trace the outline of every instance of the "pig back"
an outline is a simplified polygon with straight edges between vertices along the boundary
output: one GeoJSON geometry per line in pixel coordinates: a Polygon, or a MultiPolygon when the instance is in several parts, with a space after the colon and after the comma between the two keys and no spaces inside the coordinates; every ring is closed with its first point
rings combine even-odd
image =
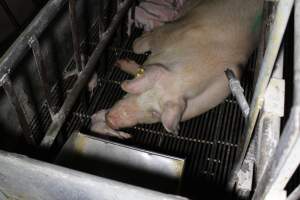
{"type": "Polygon", "coordinates": [[[149,44],[152,54],[147,61],[148,64],[157,63],[161,63],[171,68],[174,64],[183,63],[192,60],[205,58],[209,55],[215,58],[219,57],[222,58],[232,59],[239,64],[244,64],[256,45],[259,33],[261,13],[262,11],[262,0],[250,0],[246,1],[238,0],[203,0],[187,14],[178,20],[156,29],[148,35],[149,44]],[[238,56],[235,59],[232,55],[238,56]]]}

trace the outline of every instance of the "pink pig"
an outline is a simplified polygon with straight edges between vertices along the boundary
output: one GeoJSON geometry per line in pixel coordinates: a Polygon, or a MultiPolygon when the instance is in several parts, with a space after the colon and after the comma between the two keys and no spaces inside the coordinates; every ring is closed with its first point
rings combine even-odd
{"type": "MultiPolygon", "coordinates": [[[[151,32],[145,33],[134,42],[133,49],[135,53],[143,53],[150,50],[152,53],[143,66],[145,70],[145,74],[132,80],[124,81],[120,87],[128,93],[107,112],[105,119],[98,117],[97,112],[93,117],[92,131],[103,132],[95,127],[97,122],[105,120],[108,127],[116,130],[121,128],[133,126],[140,123],[152,123],[161,122],[168,132],[178,133],[180,121],[188,120],[205,112],[222,102],[229,94],[228,82],[224,72],[227,68],[232,69],[239,78],[241,74],[241,65],[245,65],[247,61],[257,44],[259,35],[263,0],[201,0],[197,5],[190,9],[178,20],[155,29],[151,32]]],[[[122,70],[135,75],[139,66],[134,61],[120,60],[116,63],[122,70]]]]}

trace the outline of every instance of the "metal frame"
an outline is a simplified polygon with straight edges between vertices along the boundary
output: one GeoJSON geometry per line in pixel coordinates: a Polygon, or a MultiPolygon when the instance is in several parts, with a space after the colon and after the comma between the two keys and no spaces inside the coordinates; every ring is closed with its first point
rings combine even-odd
{"type": "Polygon", "coordinates": [[[54,117],[54,119],[41,143],[42,148],[50,148],[52,145],[60,129],[65,121],[81,91],[85,86],[90,79],[94,71],[98,60],[116,29],[120,21],[124,16],[127,12],[130,6],[134,0],[127,0],[122,3],[117,14],[113,18],[111,23],[109,27],[102,35],[101,39],[89,59],[84,69],[80,74],[69,94],[63,104],[60,110],[54,117]]]}
{"type": "MultiPolygon", "coordinates": [[[[78,72],[78,78],[59,111],[55,114],[55,109],[52,104],[50,96],[51,92],[51,89],[46,76],[47,72],[47,68],[45,68],[42,56],[40,51],[38,38],[48,26],[57,14],[67,2],[67,0],[50,0],[44,7],[3,56],[0,65],[0,86],[7,87],[8,83],[5,81],[9,80],[10,74],[13,73],[18,64],[24,57],[30,48],[32,49],[36,63],[45,93],[44,95],[50,112],[52,117],[52,123],[41,143],[43,147],[49,148],[52,144],[81,91],[86,85],[95,69],[97,62],[108,42],[116,30],[120,21],[127,12],[134,0],[128,0],[120,3],[118,12],[114,17],[109,27],[104,32],[104,27],[103,22],[100,22],[99,28],[101,32],[100,40],[89,60],[83,70],[84,65],[83,61],[85,60],[81,54],[79,32],[75,9],[75,0],[69,0],[69,11],[74,52],[74,58],[78,72]]],[[[18,114],[19,121],[24,125],[22,127],[24,132],[25,138],[33,137],[30,132],[30,128],[26,128],[25,123],[22,123],[24,119],[28,121],[24,109],[21,109],[23,114],[23,115],[18,114]]],[[[20,110],[19,108],[23,108],[22,102],[14,101],[13,105],[16,111],[20,110]]],[[[102,11],[99,16],[100,21],[104,19],[102,11]]],[[[31,142],[27,139],[28,143],[35,144],[31,142]]]]}
{"type": "MultiPolygon", "coordinates": [[[[276,149],[273,155],[268,163],[266,168],[255,190],[253,198],[254,200],[259,199],[286,199],[286,194],[285,187],[287,183],[299,165],[300,163],[300,159],[299,155],[300,149],[300,56],[299,58],[300,50],[300,0],[295,0],[295,11],[294,20],[295,22],[294,29],[294,93],[293,106],[288,120],[286,124],[276,149]]],[[[291,194],[287,199],[299,199],[299,186],[291,194]]]]}
{"type": "Polygon", "coordinates": [[[84,199],[88,200],[107,199],[119,199],[130,200],[134,199],[153,200],[159,199],[172,200],[183,200],[187,198],[173,195],[170,195],[139,187],[88,174],[74,170],[43,162],[32,159],[16,154],[8,153],[0,150],[0,198],[4,196],[7,199],[41,199],[45,200],[62,199],[84,199]]]}
{"type": "Polygon", "coordinates": [[[266,91],[272,72],[281,44],[282,40],[288,21],[294,2],[294,0],[280,0],[278,4],[275,16],[274,23],[271,30],[267,45],[266,51],[261,65],[259,74],[254,93],[251,103],[250,109],[250,113],[246,123],[245,134],[245,138],[243,142],[243,146],[242,150],[238,156],[238,160],[236,162],[232,171],[231,179],[229,183],[229,189],[233,189],[235,184],[237,180],[238,173],[241,168],[251,140],[253,131],[260,111],[262,107],[264,99],[264,95],[266,91]]]}
{"type": "Polygon", "coordinates": [[[47,77],[47,66],[45,66],[45,62],[44,62],[42,53],[39,42],[36,36],[34,35],[29,39],[28,43],[32,50],[35,60],[38,73],[42,82],[43,88],[44,88],[43,93],[44,96],[51,116],[52,118],[55,112],[55,105],[51,97],[51,86],[49,81],[47,77]]]}

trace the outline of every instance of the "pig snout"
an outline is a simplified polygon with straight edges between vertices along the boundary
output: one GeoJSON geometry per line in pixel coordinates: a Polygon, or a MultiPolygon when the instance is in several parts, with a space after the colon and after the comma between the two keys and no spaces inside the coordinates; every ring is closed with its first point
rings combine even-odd
{"type": "Polygon", "coordinates": [[[116,130],[121,129],[119,128],[124,128],[136,125],[137,123],[137,119],[139,115],[139,108],[135,101],[129,98],[125,98],[125,99],[120,100],[110,111],[106,113],[105,118],[105,120],[108,126],[113,129],[116,130]]]}
{"type": "Polygon", "coordinates": [[[107,125],[111,128],[115,130],[117,130],[125,126],[126,126],[127,122],[126,124],[127,119],[123,119],[118,113],[114,112],[108,112],[105,116],[105,120],[107,125]]]}

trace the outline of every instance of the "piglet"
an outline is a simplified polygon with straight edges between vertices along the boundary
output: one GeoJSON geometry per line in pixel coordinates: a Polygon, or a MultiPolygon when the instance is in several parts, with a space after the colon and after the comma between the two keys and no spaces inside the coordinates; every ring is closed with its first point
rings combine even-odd
{"type": "MultiPolygon", "coordinates": [[[[105,124],[113,130],[133,126],[137,124],[162,122],[165,129],[169,132],[177,134],[179,129],[179,122],[190,119],[207,111],[222,102],[229,94],[228,83],[224,71],[228,68],[234,71],[237,77],[241,76],[242,68],[257,45],[260,28],[263,0],[202,0],[187,12],[179,19],[144,34],[134,42],[133,49],[135,53],[143,53],[150,50],[152,53],[143,66],[144,74],[131,80],[124,81],[121,85],[122,89],[128,93],[109,110],[105,117],[105,124]]],[[[121,69],[133,75],[137,73],[139,65],[132,61],[120,60],[116,63],[121,69]]]]}

